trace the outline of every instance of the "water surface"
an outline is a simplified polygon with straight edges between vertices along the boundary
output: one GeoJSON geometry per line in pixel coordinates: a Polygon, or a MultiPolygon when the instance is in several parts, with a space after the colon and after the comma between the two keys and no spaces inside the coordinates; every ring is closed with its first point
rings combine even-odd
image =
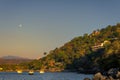
{"type": "Polygon", "coordinates": [[[85,77],[92,78],[93,75],[78,74],[77,73],[69,72],[57,72],[53,73],[47,72],[43,74],[41,74],[37,72],[34,73],[34,75],[28,75],[28,72],[24,72],[21,74],[19,74],[15,72],[0,72],[0,80],[83,80],[85,77]]]}

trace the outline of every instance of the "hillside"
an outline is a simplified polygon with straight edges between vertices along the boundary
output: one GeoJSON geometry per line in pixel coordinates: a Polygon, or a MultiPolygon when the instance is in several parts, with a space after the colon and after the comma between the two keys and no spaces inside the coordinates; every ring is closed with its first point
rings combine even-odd
{"type": "Polygon", "coordinates": [[[44,69],[46,71],[52,71],[50,72],[59,71],[75,71],[81,73],[95,73],[99,71],[107,71],[112,68],[120,68],[120,24],[117,24],[112,26],[110,25],[105,28],[96,30],[95,30],[90,34],[85,34],[82,36],[76,37],[70,41],[66,43],[62,46],[53,50],[52,50],[48,53],[44,52],[44,57],[39,59],[28,62],[24,60],[14,59],[15,60],[8,59],[4,60],[0,59],[0,63],[9,63],[6,65],[0,65],[3,69],[4,70],[13,70],[20,69],[27,70],[31,69],[36,70],[44,69]],[[15,65],[10,66],[9,64],[14,63],[15,65]],[[15,64],[17,63],[17,65],[15,64]],[[22,62],[24,63],[21,63],[22,62]]]}
{"type": "Polygon", "coordinates": [[[69,42],[65,44],[62,47],[51,50],[47,56],[41,59],[42,62],[47,70],[52,70],[54,71],[59,70],[63,70],[65,69],[75,71],[83,72],[88,73],[92,73],[101,70],[107,70],[114,67],[120,67],[120,24],[119,24],[112,26],[110,25],[105,28],[98,30],[93,31],[91,34],[85,34],[82,36],[77,37],[73,39],[69,42]]]}

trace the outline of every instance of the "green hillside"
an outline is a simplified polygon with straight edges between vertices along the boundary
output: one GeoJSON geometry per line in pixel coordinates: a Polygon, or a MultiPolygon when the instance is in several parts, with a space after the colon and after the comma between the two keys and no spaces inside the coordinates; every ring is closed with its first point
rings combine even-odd
{"type": "Polygon", "coordinates": [[[76,37],[69,42],[65,44],[61,47],[50,51],[48,55],[40,60],[42,63],[45,69],[51,71],[57,71],[66,70],[82,72],[87,73],[92,73],[101,70],[107,70],[114,67],[120,67],[120,24],[116,24],[118,25],[110,26],[110,25],[105,28],[98,30],[93,31],[91,34],[85,34],[82,36],[76,37]]]}
{"type": "Polygon", "coordinates": [[[52,50],[48,53],[45,52],[44,55],[44,57],[38,60],[34,60],[28,63],[14,64],[16,65],[2,64],[0,66],[0,68],[3,68],[3,71],[8,70],[12,71],[13,70],[19,69],[26,70],[31,70],[29,69],[37,70],[44,69],[45,71],[49,71],[53,72],[58,71],[74,71],[82,73],[94,73],[96,72],[105,70],[106,71],[111,68],[120,68],[120,24],[116,24],[118,25],[110,26],[110,25],[105,28],[99,30],[99,29],[94,31],[90,34],[85,34],[82,36],[76,37],[70,41],[66,43],[62,46],[53,50],[52,50]]]}

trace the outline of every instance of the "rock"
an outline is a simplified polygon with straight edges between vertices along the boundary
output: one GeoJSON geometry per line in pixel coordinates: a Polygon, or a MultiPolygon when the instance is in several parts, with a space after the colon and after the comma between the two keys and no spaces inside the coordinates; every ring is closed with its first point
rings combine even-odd
{"type": "Polygon", "coordinates": [[[107,73],[107,75],[102,74],[99,72],[94,75],[93,80],[120,80],[120,71],[119,71],[116,69],[110,69],[107,73]]]}
{"type": "Polygon", "coordinates": [[[117,79],[113,79],[112,75],[111,77],[110,75],[108,80],[115,80],[117,79]]]}
{"type": "Polygon", "coordinates": [[[98,73],[95,74],[93,78],[93,80],[107,80],[107,77],[102,75],[99,71],[98,73]]]}
{"type": "Polygon", "coordinates": [[[120,71],[118,71],[118,73],[116,75],[117,79],[120,79],[120,71]]]}
{"type": "Polygon", "coordinates": [[[84,80],[92,80],[89,78],[84,78],[84,80]]]}
{"type": "Polygon", "coordinates": [[[113,79],[117,79],[118,69],[116,68],[111,68],[108,72],[109,77],[112,77],[113,79]]]}

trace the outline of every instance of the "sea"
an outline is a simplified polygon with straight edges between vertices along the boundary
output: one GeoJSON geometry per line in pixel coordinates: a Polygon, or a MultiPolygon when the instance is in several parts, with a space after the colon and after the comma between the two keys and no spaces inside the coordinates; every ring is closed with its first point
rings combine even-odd
{"type": "Polygon", "coordinates": [[[38,72],[34,72],[34,74],[33,75],[29,75],[28,72],[24,72],[20,74],[19,74],[16,72],[0,72],[0,80],[84,80],[84,78],[88,78],[92,79],[93,75],[85,74],[80,74],[73,72],[46,72],[42,74],[41,74],[38,72]]]}

